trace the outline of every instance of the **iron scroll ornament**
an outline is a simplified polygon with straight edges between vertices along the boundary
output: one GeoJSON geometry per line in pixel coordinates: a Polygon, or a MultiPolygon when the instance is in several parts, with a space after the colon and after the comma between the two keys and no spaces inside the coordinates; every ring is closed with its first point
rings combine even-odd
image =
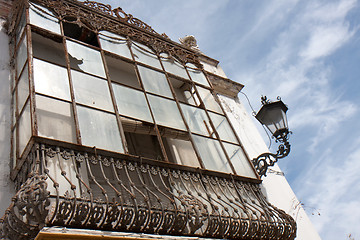
{"type": "Polygon", "coordinates": [[[265,176],[267,171],[268,167],[273,166],[278,160],[287,157],[290,152],[291,147],[289,143],[287,138],[283,139],[279,140],[277,140],[282,142],[279,146],[277,151],[276,154],[272,153],[265,153],[261,154],[256,158],[252,159],[252,162],[256,170],[260,177],[265,176]]]}

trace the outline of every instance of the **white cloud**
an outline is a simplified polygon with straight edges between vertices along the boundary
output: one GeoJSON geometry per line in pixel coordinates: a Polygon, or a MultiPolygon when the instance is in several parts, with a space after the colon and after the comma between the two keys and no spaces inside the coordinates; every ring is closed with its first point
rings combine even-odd
{"type": "Polygon", "coordinates": [[[307,47],[301,52],[300,51],[300,56],[304,57],[305,59],[310,60],[318,58],[327,56],[331,54],[340,47],[344,45],[353,35],[355,31],[349,31],[349,24],[333,24],[329,26],[319,26],[313,27],[310,34],[311,36],[307,47]]]}

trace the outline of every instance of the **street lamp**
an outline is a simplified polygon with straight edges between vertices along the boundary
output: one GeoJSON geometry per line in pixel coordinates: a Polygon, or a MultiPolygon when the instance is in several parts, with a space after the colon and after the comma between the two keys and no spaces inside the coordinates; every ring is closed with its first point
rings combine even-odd
{"type": "Polygon", "coordinates": [[[281,142],[276,153],[264,153],[253,159],[252,162],[254,166],[260,177],[266,176],[266,172],[269,166],[273,166],[278,160],[285,157],[289,154],[290,150],[290,145],[288,141],[289,135],[291,133],[288,128],[287,118],[286,113],[288,109],[286,105],[285,105],[278,96],[278,101],[274,102],[269,101],[266,96],[261,98],[262,107],[256,115],[255,118],[269,130],[274,138],[275,138],[275,142],[281,142]]]}

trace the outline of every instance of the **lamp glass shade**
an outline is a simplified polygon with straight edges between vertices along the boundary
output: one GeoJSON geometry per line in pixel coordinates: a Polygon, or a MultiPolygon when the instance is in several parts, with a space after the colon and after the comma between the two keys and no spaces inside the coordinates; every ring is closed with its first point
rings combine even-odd
{"type": "Polygon", "coordinates": [[[288,131],[288,126],[286,113],[288,109],[285,104],[281,101],[276,102],[264,104],[255,117],[261,124],[265,125],[275,138],[281,137],[282,135],[287,133],[288,131]]]}

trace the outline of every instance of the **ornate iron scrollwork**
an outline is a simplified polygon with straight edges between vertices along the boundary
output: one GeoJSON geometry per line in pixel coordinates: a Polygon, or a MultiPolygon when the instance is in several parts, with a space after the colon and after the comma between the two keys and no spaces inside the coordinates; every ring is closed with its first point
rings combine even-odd
{"type": "Polygon", "coordinates": [[[208,171],[204,173],[196,169],[180,169],[171,164],[159,166],[157,162],[148,162],[120,154],[108,156],[41,144],[34,146],[27,159],[31,173],[36,169],[42,169],[44,175],[35,175],[23,184],[2,221],[0,228],[5,239],[32,239],[43,226],[59,226],[71,228],[98,229],[114,231],[125,231],[158,234],[192,236],[232,239],[294,239],[296,232],[296,224],[292,218],[266,201],[258,183],[245,182],[229,175],[217,176],[208,171]],[[61,166],[60,172],[53,166],[61,166]]]}
{"type": "Polygon", "coordinates": [[[280,159],[286,157],[290,153],[290,149],[291,147],[289,143],[287,137],[276,141],[281,141],[281,143],[278,148],[276,154],[272,153],[265,153],[261,154],[256,158],[252,159],[252,162],[256,170],[260,177],[265,176],[267,171],[268,167],[273,166],[280,159]]]}

